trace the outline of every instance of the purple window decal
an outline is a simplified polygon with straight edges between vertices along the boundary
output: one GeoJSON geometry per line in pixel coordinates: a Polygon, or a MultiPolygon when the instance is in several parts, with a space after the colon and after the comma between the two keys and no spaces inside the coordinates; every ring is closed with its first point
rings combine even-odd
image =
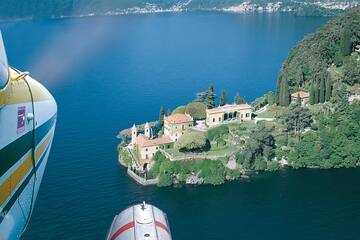
{"type": "Polygon", "coordinates": [[[17,133],[22,133],[25,129],[25,114],[26,110],[25,106],[21,106],[23,107],[18,107],[17,125],[17,133]]]}

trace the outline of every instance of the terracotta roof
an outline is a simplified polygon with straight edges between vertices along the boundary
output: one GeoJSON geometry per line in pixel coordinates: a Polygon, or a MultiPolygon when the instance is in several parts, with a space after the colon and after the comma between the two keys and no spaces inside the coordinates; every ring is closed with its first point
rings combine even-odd
{"type": "Polygon", "coordinates": [[[161,136],[161,137],[153,139],[148,139],[140,144],[141,143],[137,143],[141,146],[139,147],[148,147],[155,146],[163,144],[171,143],[174,141],[167,136],[161,136]]]}
{"type": "Polygon", "coordinates": [[[249,104],[245,103],[246,104],[227,104],[223,106],[211,109],[207,109],[206,112],[210,114],[226,112],[235,111],[246,110],[251,109],[251,106],[249,104]]]}
{"type": "Polygon", "coordinates": [[[180,113],[176,113],[176,114],[171,115],[167,117],[165,117],[165,121],[169,122],[170,123],[182,123],[189,122],[193,121],[193,118],[189,115],[180,113]]]}
{"type": "Polygon", "coordinates": [[[136,138],[136,143],[140,145],[141,146],[147,141],[149,141],[149,138],[147,136],[140,134],[142,135],[138,135],[136,138]]]}
{"type": "Polygon", "coordinates": [[[296,92],[292,94],[291,95],[292,98],[298,98],[296,97],[300,96],[300,98],[309,98],[310,96],[311,95],[307,92],[301,91],[297,92],[296,92]]]}

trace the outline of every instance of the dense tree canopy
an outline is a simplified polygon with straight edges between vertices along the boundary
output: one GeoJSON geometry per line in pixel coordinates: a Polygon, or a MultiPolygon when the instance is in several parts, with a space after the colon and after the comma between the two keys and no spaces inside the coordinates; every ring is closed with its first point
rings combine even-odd
{"type": "Polygon", "coordinates": [[[343,167],[355,167],[360,158],[360,152],[358,148],[360,145],[360,106],[359,102],[349,106],[348,114],[344,115],[340,115],[336,112],[323,115],[320,120],[320,127],[318,132],[307,132],[295,146],[294,149],[289,156],[290,164],[294,167],[318,166],[322,168],[343,167]]]}
{"type": "Polygon", "coordinates": [[[186,109],[186,106],[179,106],[171,112],[173,113],[171,114],[182,113],[182,114],[185,113],[186,109]]]}
{"type": "Polygon", "coordinates": [[[206,92],[200,92],[196,94],[196,100],[195,98],[194,102],[199,102],[204,103],[207,107],[209,109],[213,108],[215,105],[216,96],[214,90],[214,88],[211,84],[206,92]]]}
{"type": "Polygon", "coordinates": [[[192,102],[192,103],[187,104],[185,112],[191,116],[192,116],[194,120],[202,120],[206,118],[206,106],[204,103],[200,102],[192,102]]]}
{"type": "Polygon", "coordinates": [[[310,126],[313,120],[309,111],[306,107],[301,107],[301,103],[297,102],[296,103],[291,105],[286,113],[283,118],[288,131],[295,131],[295,133],[297,133],[301,131],[310,126]]]}
{"type": "Polygon", "coordinates": [[[343,82],[347,84],[352,86],[353,85],[356,83],[360,83],[360,61],[358,61],[356,57],[348,57],[344,62],[344,75],[343,82]]]}
{"type": "MultiPolygon", "coordinates": [[[[284,93],[286,92],[284,80],[288,83],[290,93],[300,89],[310,90],[311,86],[317,89],[325,87],[326,90],[327,81],[332,80],[326,76],[328,69],[333,63],[339,66],[348,60],[350,54],[353,50],[353,46],[360,41],[360,8],[358,7],[351,12],[331,21],[318,31],[305,37],[298,45],[291,50],[286,61],[282,67],[277,86],[277,104],[284,105],[284,93]],[[322,83],[324,78],[325,84],[322,83]]],[[[348,68],[353,70],[360,69],[353,61],[348,68]]],[[[319,94],[319,101],[323,100],[323,91],[314,94],[319,94]]],[[[353,77],[347,80],[351,85],[353,77]]],[[[350,74],[352,71],[344,71],[350,74]]]]}
{"type": "MultiPolygon", "coordinates": [[[[250,139],[247,141],[244,152],[244,164],[243,162],[244,167],[249,168],[253,167],[256,162],[258,167],[265,166],[259,162],[270,160],[274,157],[275,140],[272,134],[272,130],[268,128],[263,124],[259,123],[255,129],[254,129],[250,135],[250,139]]],[[[266,168],[266,162],[265,165],[266,168]]]]}

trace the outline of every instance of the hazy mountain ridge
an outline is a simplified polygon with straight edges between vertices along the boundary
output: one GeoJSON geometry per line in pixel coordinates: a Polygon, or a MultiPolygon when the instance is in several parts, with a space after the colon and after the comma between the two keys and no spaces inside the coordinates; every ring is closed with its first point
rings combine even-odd
{"type": "Polygon", "coordinates": [[[214,0],[210,1],[206,0],[123,0],[121,1],[113,0],[29,0],[25,1],[19,0],[2,0],[0,3],[0,19],[5,20],[9,19],[36,18],[47,18],[76,17],[98,15],[118,15],[123,14],[146,13],[169,12],[194,11],[220,11],[237,13],[254,12],[293,12],[299,15],[336,15],[360,4],[360,0],[350,1],[344,1],[340,0],[334,1],[310,1],[306,0],[300,1],[286,0],[282,1],[254,0],[250,1],[236,0],[214,0]]]}

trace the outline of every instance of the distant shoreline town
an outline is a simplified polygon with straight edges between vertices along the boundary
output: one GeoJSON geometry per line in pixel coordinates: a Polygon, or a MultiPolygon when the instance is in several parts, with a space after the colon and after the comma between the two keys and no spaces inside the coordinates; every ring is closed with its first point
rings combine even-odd
{"type": "Polygon", "coordinates": [[[88,17],[100,15],[111,16],[121,15],[138,14],[170,13],[199,11],[208,12],[221,12],[238,14],[251,13],[278,13],[282,12],[287,13],[293,13],[305,16],[333,16],[360,5],[360,2],[352,1],[324,2],[320,1],[311,3],[305,2],[284,3],[280,1],[276,2],[262,3],[257,3],[250,1],[246,1],[240,4],[229,6],[218,8],[220,7],[198,8],[189,8],[188,5],[191,1],[186,2],[188,3],[177,4],[167,8],[161,7],[155,4],[149,4],[144,7],[134,7],[123,9],[117,9],[105,12],[106,13],[99,13],[93,12],[79,15],[79,17],[88,17]]]}
{"type": "Polygon", "coordinates": [[[279,13],[283,12],[292,13],[299,16],[336,16],[352,9],[360,4],[360,1],[318,1],[314,2],[300,1],[257,1],[259,0],[248,1],[234,0],[225,2],[221,1],[202,1],[192,0],[166,1],[156,1],[137,2],[124,4],[117,2],[107,5],[103,5],[101,0],[95,0],[91,2],[76,2],[72,0],[59,4],[57,0],[49,0],[45,8],[37,3],[35,3],[31,0],[20,4],[15,0],[7,5],[0,5],[0,21],[7,21],[37,19],[45,19],[72,18],[102,16],[109,16],[139,14],[169,13],[182,12],[219,12],[239,14],[250,13],[279,13]],[[6,11],[9,9],[13,11],[6,11]]]}

